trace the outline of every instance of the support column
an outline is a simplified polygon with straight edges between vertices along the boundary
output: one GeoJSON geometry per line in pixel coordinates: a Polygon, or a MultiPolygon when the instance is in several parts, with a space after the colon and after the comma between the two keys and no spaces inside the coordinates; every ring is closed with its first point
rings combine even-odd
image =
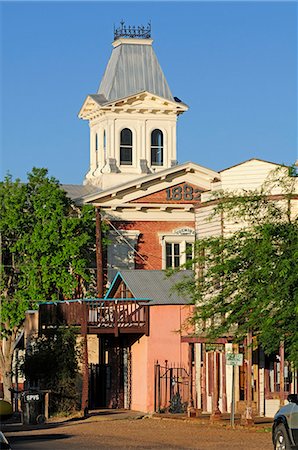
{"type": "Polygon", "coordinates": [[[215,351],[213,356],[214,358],[214,364],[213,379],[214,381],[213,386],[212,407],[212,413],[210,417],[210,421],[215,421],[221,419],[221,412],[219,408],[219,380],[220,358],[220,353],[217,351],[215,351]]]}
{"type": "Polygon", "coordinates": [[[83,352],[82,376],[82,392],[81,409],[86,417],[88,413],[89,404],[88,406],[89,387],[89,375],[88,354],[87,331],[87,324],[88,306],[87,302],[82,302],[81,307],[81,332],[83,348],[82,354],[83,352]]]}
{"type": "Polygon", "coordinates": [[[241,420],[244,425],[252,425],[253,423],[252,400],[252,333],[248,331],[246,346],[247,364],[246,383],[247,381],[246,388],[247,393],[246,404],[246,408],[244,412],[241,420]]]}
{"type": "Polygon", "coordinates": [[[195,375],[196,395],[196,408],[201,411],[202,409],[202,394],[201,389],[202,369],[201,364],[202,358],[201,353],[202,355],[202,344],[200,343],[196,343],[195,346],[195,375]]]}
{"type": "Polygon", "coordinates": [[[279,353],[280,359],[280,406],[282,406],[284,405],[285,395],[285,389],[284,370],[285,365],[284,352],[284,342],[281,342],[280,345],[279,353]]]}
{"type": "Polygon", "coordinates": [[[188,409],[187,407],[188,416],[191,416],[194,411],[193,390],[193,363],[192,365],[193,359],[194,345],[193,343],[189,343],[188,348],[188,363],[189,373],[188,394],[188,409]]]}
{"type": "Polygon", "coordinates": [[[202,344],[203,357],[202,372],[201,384],[202,394],[202,406],[203,412],[207,412],[207,392],[206,373],[206,344],[202,344]]]}
{"type": "Polygon", "coordinates": [[[259,347],[259,404],[258,409],[260,417],[261,416],[265,416],[265,360],[264,353],[261,347],[259,347]]]}
{"type": "Polygon", "coordinates": [[[222,412],[225,413],[227,412],[227,402],[226,383],[226,362],[225,351],[223,351],[222,356],[222,374],[221,378],[222,382],[222,412]]]}

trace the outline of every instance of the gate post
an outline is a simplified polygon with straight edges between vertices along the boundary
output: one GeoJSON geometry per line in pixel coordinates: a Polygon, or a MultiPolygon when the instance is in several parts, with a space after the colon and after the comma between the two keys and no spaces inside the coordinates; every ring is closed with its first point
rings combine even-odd
{"type": "Polygon", "coordinates": [[[155,365],[155,387],[154,392],[155,390],[154,401],[154,411],[159,413],[160,411],[160,366],[157,360],[157,362],[155,365]]]}
{"type": "Polygon", "coordinates": [[[174,382],[173,375],[173,369],[171,366],[169,370],[170,386],[170,401],[171,403],[174,393],[174,387],[173,380],[174,382]]]}
{"type": "Polygon", "coordinates": [[[192,365],[193,359],[193,353],[194,345],[193,343],[189,343],[188,350],[188,365],[189,370],[188,391],[188,409],[187,407],[188,416],[190,417],[192,412],[194,412],[193,390],[193,363],[192,365]]]}

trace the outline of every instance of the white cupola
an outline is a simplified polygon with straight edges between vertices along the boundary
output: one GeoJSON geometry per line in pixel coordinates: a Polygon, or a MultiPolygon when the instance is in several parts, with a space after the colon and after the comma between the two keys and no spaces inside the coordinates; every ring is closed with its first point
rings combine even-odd
{"type": "Polygon", "coordinates": [[[177,163],[176,136],[176,124],[178,116],[189,108],[177,98],[173,97],[153,49],[151,35],[151,27],[125,27],[122,21],[121,27],[115,30],[114,35],[113,50],[97,93],[92,95],[88,95],[79,114],[80,119],[89,120],[90,132],[90,168],[83,183],[96,185],[103,189],[127,182],[144,175],[169,168],[177,163]]]}

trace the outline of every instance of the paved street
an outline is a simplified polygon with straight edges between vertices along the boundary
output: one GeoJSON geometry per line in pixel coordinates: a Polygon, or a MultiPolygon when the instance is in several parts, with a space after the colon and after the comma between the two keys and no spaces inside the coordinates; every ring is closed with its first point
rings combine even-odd
{"type": "Polygon", "coordinates": [[[109,415],[108,417],[94,417],[85,421],[67,422],[56,424],[52,424],[44,429],[10,432],[5,433],[10,442],[13,450],[89,450],[102,449],[106,450],[119,449],[202,449],[215,450],[224,449],[267,450],[272,449],[271,434],[260,430],[251,430],[241,429],[231,430],[219,425],[210,426],[208,421],[193,422],[177,420],[157,419],[126,419],[116,416],[109,415]]]}

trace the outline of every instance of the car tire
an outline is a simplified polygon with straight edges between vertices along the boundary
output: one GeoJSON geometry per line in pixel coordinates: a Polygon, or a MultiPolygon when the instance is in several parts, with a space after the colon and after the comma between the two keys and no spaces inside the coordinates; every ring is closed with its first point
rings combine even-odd
{"type": "Polygon", "coordinates": [[[274,449],[277,450],[289,450],[292,448],[291,445],[286,428],[283,424],[278,424],[276,427],[274,434],[274,449]]]}

